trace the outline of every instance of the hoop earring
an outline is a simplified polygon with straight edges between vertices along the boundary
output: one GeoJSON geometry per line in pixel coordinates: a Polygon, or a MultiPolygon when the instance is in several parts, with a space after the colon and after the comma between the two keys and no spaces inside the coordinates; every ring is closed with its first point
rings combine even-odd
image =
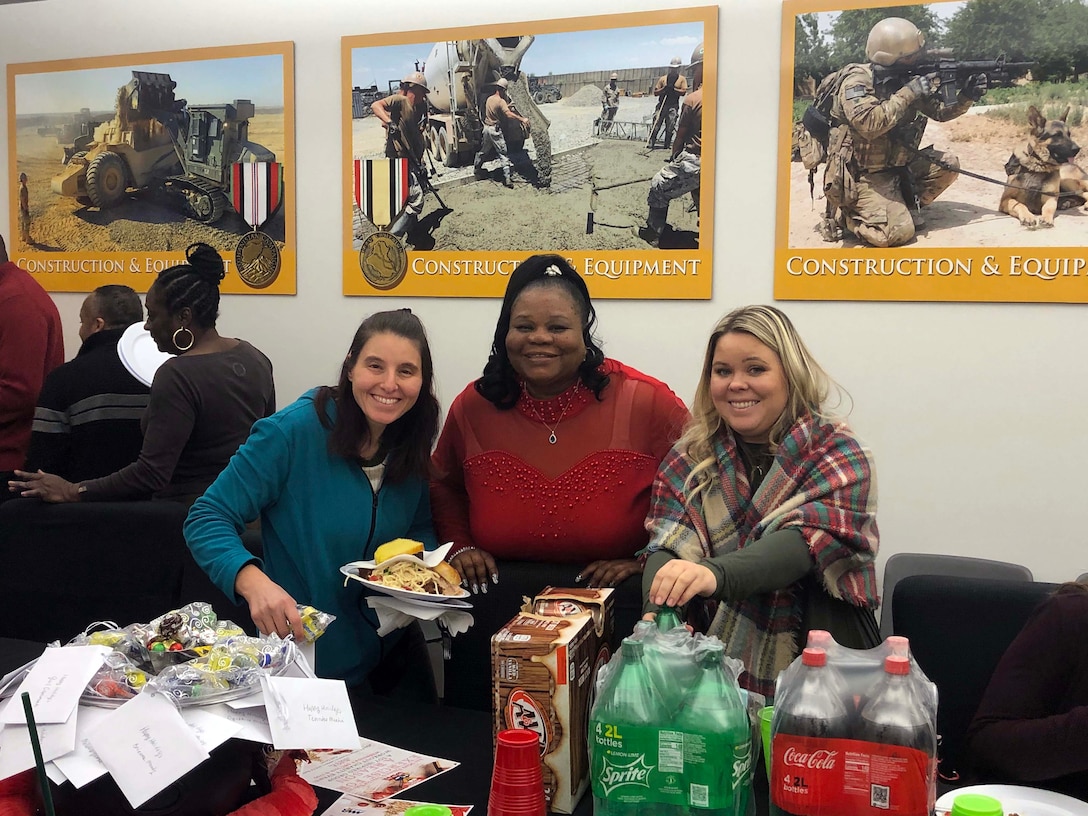
{"type": "Polygon", "coordinates": [[[195,336],[188,327],[180,327],[172,334],[172,341],[177,349],[181,352],[185,352],[192,348],[195,342],[195,336]],[[178,334],[184,331],[189,334],[189,341],[187,345],[183,346],[178,342],[178,334]]]}

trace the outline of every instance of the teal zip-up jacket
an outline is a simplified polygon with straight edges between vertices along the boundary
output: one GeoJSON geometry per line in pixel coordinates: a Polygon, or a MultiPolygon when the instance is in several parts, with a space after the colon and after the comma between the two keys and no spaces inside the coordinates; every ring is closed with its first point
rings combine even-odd
{"type": "Polygon", "coordinates": [[[218,478],[194,504],[184,525],[185,539],[197,563],[223,592],[241,602],[234,589],[236,574],[244,566],[253,562],[297,601],[337,616],[325,634],[316,642],[316,673],[322,677],[344,679],[349,686],[361,685],[383,655],[400,637],[400,630],[379,639],[375,612],[366,605],[361,583],[345,580],[338,567],[351,561],[371,559],[378,545],[401,536],[418,540],[428,549],[436,548],[426,479],[414,477],[395,484],[383,483],[376,495],[359,464],[327,452],[328,431],[321,425],[314,406],[315,388],[286,408],[255,423],[250,435],[218,478]],[[263,563],[247,551],[239,538],[246,524],[260,516],[264,553],[263,563]]]}

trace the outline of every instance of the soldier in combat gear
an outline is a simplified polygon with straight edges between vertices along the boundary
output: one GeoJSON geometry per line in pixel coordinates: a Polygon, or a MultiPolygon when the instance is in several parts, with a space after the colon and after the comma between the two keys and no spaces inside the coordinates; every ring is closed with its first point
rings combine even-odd
{"type": "Polygon", "coordinates": [[[988,79],[984,73],[969,76],[954,103],[947,105],[934,96],[940,85],[938,74],[914,75],[909,68],[924,57],[925,37],[911,21],[893,16],[877,23],[869,33],[866,46],[867,63],[852,64],[842,69],[830,113],[831,125],[824,188],[831,214],[838,207],[839,223],[825,224],[824,240],[838,240],[836,226],[844,226],[858,238],[875,247],[892,247],[906,244],[924,224],[918,209],[933,202],[958,177],[958,157],[931,147],[918,150],[928,120],[948,121],[965,113],[986,91],[988,79]]]}
{"type": "Polygon", "coordinates": [[[651,151],[655,148],[658,136],[664,128],[664,147],[671,147],[680,99],[688,92],[687,79],[680,70],[681,60],[678,56],[670,61],[669,71],[658,79],[653,89],[653,93],[658,99],[651,131],[647,145],[651,151]]]}

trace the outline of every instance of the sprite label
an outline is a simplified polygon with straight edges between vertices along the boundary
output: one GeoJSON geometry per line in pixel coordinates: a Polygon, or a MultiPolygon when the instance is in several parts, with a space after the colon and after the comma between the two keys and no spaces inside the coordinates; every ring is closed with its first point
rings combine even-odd
{"type": "Polygon", "coordinates": [[[751,758],[750,740],[746,736],[740,744],[735,744],[730,735],[690,733],[671,729],[593,721],[591,725],[591,775],[593,796],[624,804],[656,803],[713,810],[733,810],[737,796],[746,791],[751,758]]]}

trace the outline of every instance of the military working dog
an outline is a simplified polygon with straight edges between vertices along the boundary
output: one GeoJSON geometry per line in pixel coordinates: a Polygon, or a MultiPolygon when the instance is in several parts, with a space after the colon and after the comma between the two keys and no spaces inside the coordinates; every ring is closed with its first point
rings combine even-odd
{"type": "Polygon", "coordinates": [[[1070,112],[1069,106],[1060,118],[1047,120],[1034,105],[1029,108],[1028,118],[1031,129],[1029,138],[1025,144],[1015,150],[1005,166],[1007,180],[999,204],[1000,211],[1017,218],[1021,224],[1031,229],[1039,227],[1054,227],[1055,211],[1083,205],[1088,199],[1088,174],[1071,160],[1079,153],[1080,148],[1072,138],[1066,120],[1070,112]]]}

